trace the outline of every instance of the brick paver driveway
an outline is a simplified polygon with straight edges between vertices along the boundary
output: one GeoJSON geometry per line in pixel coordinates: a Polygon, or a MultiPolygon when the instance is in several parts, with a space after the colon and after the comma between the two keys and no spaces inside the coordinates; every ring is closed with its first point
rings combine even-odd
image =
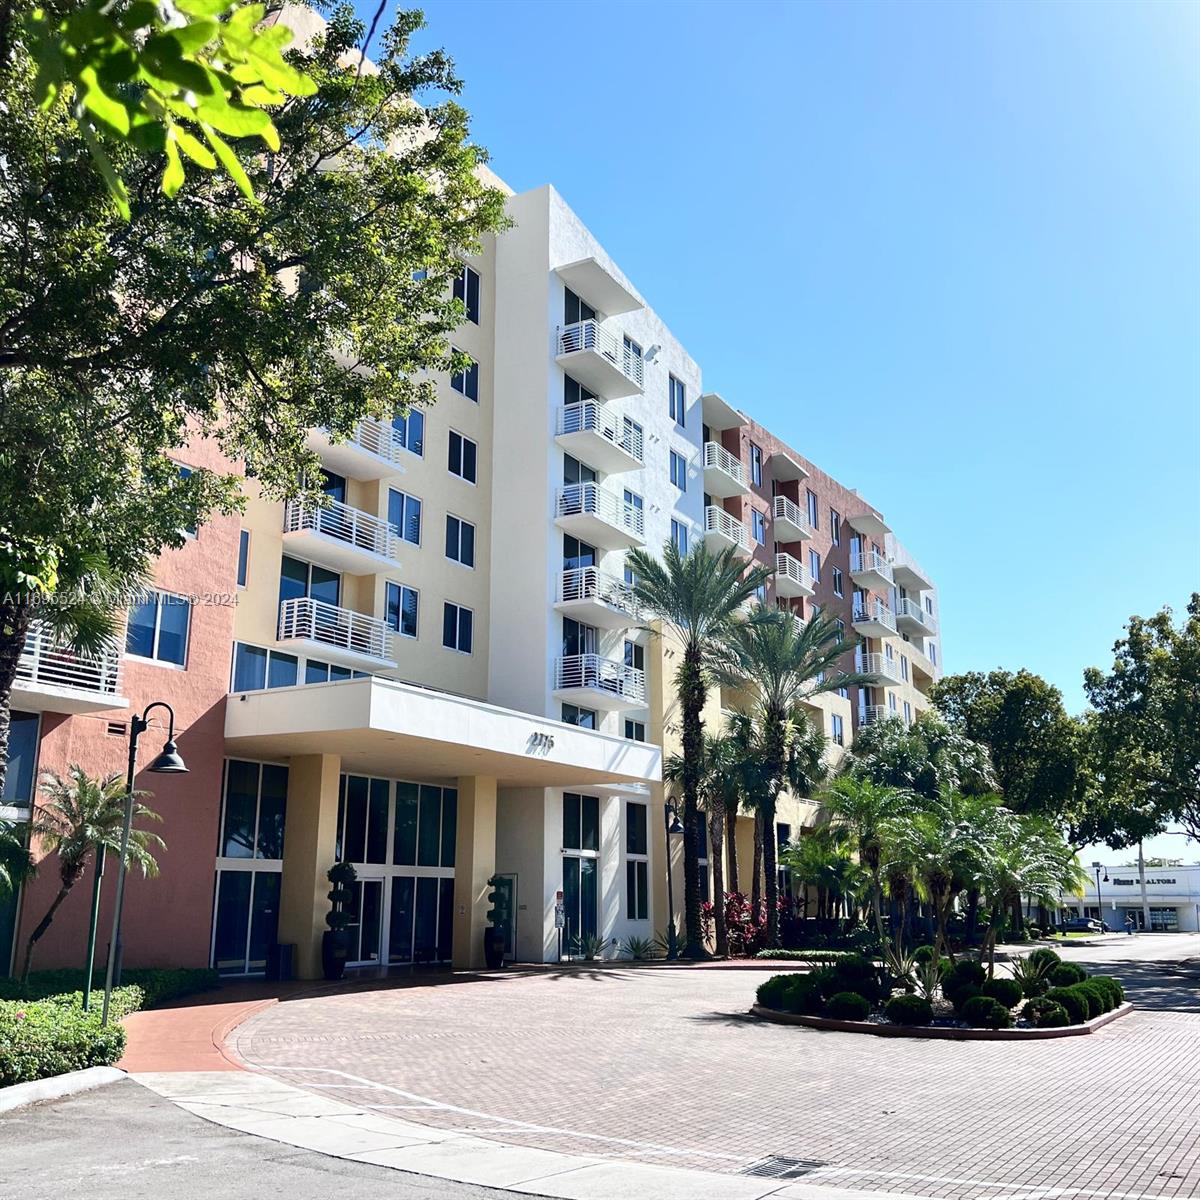
{"type": "Polygon", "coordinates": [[[883,1039],[762,1024],[745,1016],[761,972],[663,967],[556,971],[389,986],[279,1004],[253,1017],[234,1034],[233,1045],[242,1058],[287,1080],[412,1120],[540,1148],[734,1172],[770,1154],[828,1163],[808,1181],[924,1196],[1032,1200],[1043,1196],[1178,1197],[1200,1195],[1200,983],[1169,973],[1147,960],[1200,953],[1200,939],[1147,937],[1071,953],[1074,958],[1109,959],[1140,997],[1154,1004],[1089,1037],[1027,1043],[956,1043],[883,1039]]]}

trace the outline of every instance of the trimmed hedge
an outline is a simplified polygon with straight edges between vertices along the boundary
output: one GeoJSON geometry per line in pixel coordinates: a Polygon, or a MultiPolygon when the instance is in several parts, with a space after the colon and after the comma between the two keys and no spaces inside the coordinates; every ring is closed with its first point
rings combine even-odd
{"type": "Polygon", "coordinates": [[[832,996],[825,1005],[824,1014],[829,1017],[842,1020],[863,1021],[867,1019],[871,1010],[871,1004],[865,996],[853,991],[841,991],[832,996]]]}
{"type": "Polygon", "coordinates": [[[1084,982],[1088,977],[1087,973],[1078,963],[1070,962],[1061,962],[1051,970],[1049,977],[1051,985],[1058,987],[1065,987],[1084,982]]]}
{"type": "Polygon", "coordinates": [[[1022,1016],[1037,1028],[1063,1027],[1071,1023],[1067,1010],[1060,1004],[1046,996],[1040,996],[1028,1001],[1022,1011],[1022,1016]]]}
{"type": "Polygon", "coordinates": [[[889,1000],[884,1008],[884,1014],[888,1020],[895,1024],[909,1026],[926,1026],[931,1024],[933,1019],[933,1009],[931,1003],[923,997],[917,995],[899,994],[889,1000]]]}
{"type": "MultiPolygon", "coordinates": [[[[134,968],[122,970],[122,985],[138,987],[143,998],[138,1007],[150,1007],[190,994],[214,988],[219,984],[218,972],[210,968],[134,968]]],[[[36,1000],[66,993],[81,993],[84,986],[84,971],[77,969],[58,969],[32,973],[26,985],[16,978],[0,978],[0,1000],[36,1000]]],[[[102,989],[103,976],[98,971],[93,977],[94,993],[102,989]]]]}
{"type": "Polygon", "coordinates": [[[755,953],[754,958],[760,960],[790,961],[807,962],[822,964],[831,964],[848,956],[853,956],[855,952],[847,950],[821,950],[817,949],[805,950],[767,949],[755,953]]]}
{"type": "Polygon", "coordinates": [[[1071,1024],[1081,1024],[1089,1020],[1089,1006],[1086,998],[1079,994],[1074,986],[1066,988],[1051,988],[1044,997],[1061,1005],[1068,1012],[1071,1024]]]}
{"type": "Polygon", "coordinates": [[[986,981],[982,986],[982,993],[1000,1002],[1007,1008],[1011,1009],[1017,1006],[1023,998],[1024,994],[1020,984],[1014,979],[1002,977],[998,977],[986,981]]]}
{"type": "Polygon", "coordinates": [[[756,991],[756,999],[758,1004],[770,1008],[780,1008],[783,995],[786,988],[793,982],[793,975],[782,974],[771,977],[759,985],[756,991]]]}
{"type": "Polygon", "coordinates": [[[993,1029],[1008,1028],[1012,1023],[1012,1018],[1007,1006],[998,1000],[986,995],[980,994],[969,999],[962,1007],[961,1016],[966,1023],[972,1026],[993,1029]]]}
{"type": "Polygon", "coordinates": [[[1052,949],[1047,947],[1042,947],[1035,950],[1028,956],[1030,961],[1049,964],[1051,969],[1061,963],[1062,960],[1058,953],[1052,949]]]}
{"type": "Polygon", "coordinates": [[[819,983],[810,976],[792,976],[790,984],[783,993],[781,1004],[783,1011],[794,1014],[805,1015],[820,1015],[826,1002],[819,983]]]}

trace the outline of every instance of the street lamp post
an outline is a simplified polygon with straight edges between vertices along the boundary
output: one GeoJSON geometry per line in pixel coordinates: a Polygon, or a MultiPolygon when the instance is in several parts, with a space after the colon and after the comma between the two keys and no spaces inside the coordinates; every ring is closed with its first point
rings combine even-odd
{"type": "Polygon", "coordinates": [[[1104,882],[1110,881],[1106,870],[1101,863],[1097,861],[1092,864],[1094,869],[1096,881],[1098,915],[1102,928],[1102,933],[1104,924],[1101,885],[1101,871],[1104,870],[1104,882]]]}
{"type": "Polygon", "coordinates": [[[672,849],[671,836],[684,833],[684,827],[680,822],[674,805],[669,802],[664,805],[664,817],[667,875],[668,920],[667,927],[667,959],[674,961],[678,956],[677,934],[674,920],[673,899],[672,849]]]}
{"type": "Polygon", "coordinates": [[[134,715],[131,721],[126,786],[126,799],[117,877],[113,922],[106,968],[101,1024],[107,1026],[114,978],[114,971],[121,954],[120,930],[122,917],[126,874],[126,864],[133,816],[137,745],[140,736],[149,726],[148,715],[154,708],[164,708],[168,714],[168,735],[162,751],[146,769],[153,773],[187,773],[188,769],[178,752],[174,738],[174,712],[169,703],[159,701],[148,704],[141,716],[134,715]]]}

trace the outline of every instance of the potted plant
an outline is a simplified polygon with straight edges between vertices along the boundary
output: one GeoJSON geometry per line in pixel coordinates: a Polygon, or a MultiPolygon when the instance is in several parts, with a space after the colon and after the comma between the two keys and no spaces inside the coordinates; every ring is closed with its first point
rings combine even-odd
{"type": "Polygon", "coordinates": [[[324,932],[322,942],[322,963],[324,979],[337,980],[342,979],[351,949],[351,939],[350,930],[354,923],[353,914],[348,910],[354,895],[351,885],[357,881],[356,869],[350,863],[340,862],[333,865],[326,874],[332,886],[328,894],[331,907],[325,918],[328,929],[324,932]]]}

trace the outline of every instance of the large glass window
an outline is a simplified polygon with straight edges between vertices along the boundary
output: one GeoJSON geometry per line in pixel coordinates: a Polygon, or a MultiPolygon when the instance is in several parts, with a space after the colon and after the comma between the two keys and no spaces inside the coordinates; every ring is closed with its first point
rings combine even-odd
{"type": "Polygon", "coordinates": [[[453,297],[462,302],[465,308],[467,321],[478,325],[480,318],[480,275],[465,263],[460,273],[455,277],[453,285],[453,297]]]}
{"type": "Polygon", "coordinates": [[[0,802],[6,807],[27,808],[32,801],[35,785],[39,727],[39,714],[14,711],[10,713],[10,723],[6,775],[0,802]]]}
{"type": "Polygon", "coordinates": [[[162,592],[150,592],[129,609],[126,644],[126,653],[144,658],[183,667],[186,661],[191,605],[187,598],[162,592]]]}
{"type": "Polygon", "coordinates": [[[284,554],[281,563],[280,586],[280,601],[307,597],[335,606],[339,604],[341,575],[337,572],[284,554]]]}
{"type": "Polygon", "coordinates": [[[296,685],[299,681],[299,660],[295,655],[242,643],[234,643],[231,688],[232,693],[296,685]]]}
{"type": "Polygon", "coordinates": [[[443,646],[467,654],[473,653],[473,612],[469,609],[448,601],[444,603],[443,624],[443,646]]]}
{"type": "Polygon", "coordinates": [[[415,545],[420,545],[421,536],[422,503],[419,498],[394,489],[389,489],[388,512],[388,520],[401,538],[415,545]]]}
{"type": "Polygon", "coordinates": [[[451,514],[447,514],[445,544],[447,558],[467,567],[475,568],[475,525],[451,514]]]}
{"type": "Polygon", "coordinates": [[[563,847],[567,849],[598,851],[599,839],[599,797],[564,792],[563,801],[563,847]]]}
{"type": "Polygon", "coordinates": [[[474,484],[477,477],[477,446],[475,442],[451,429],[449,434],[448,449],[448,469],[450,473],[474,484]]]}
{"type": "Polygon", "coordinates": [[[476,361],[472,360],[465,370],[453,373],[450,380],[451,387],[471,400],[478,403],[479,397],[479,365],[476,361]]]}
{"type": "Polygon", "coordinates": [[[669,375],[669,416],[679,428],[684,428],[686,423],[686,388],[683,382],[672,375],[669,375]]]}
{"type": "Polygon", "coordinates": [[[391,628],[404,636],[416,638],[418,631],[418,617],[419,597],[416,590],[408,586],[388,581],[386,588],[386,619],[391,628]]]}
{"type": "Polygon", "coordinates": [[[425,413],[419,409],[410,409],[406,415],[393,417],[392,426],[401,447],[418,456],[423,456],[425,431],[425,413]]]}

